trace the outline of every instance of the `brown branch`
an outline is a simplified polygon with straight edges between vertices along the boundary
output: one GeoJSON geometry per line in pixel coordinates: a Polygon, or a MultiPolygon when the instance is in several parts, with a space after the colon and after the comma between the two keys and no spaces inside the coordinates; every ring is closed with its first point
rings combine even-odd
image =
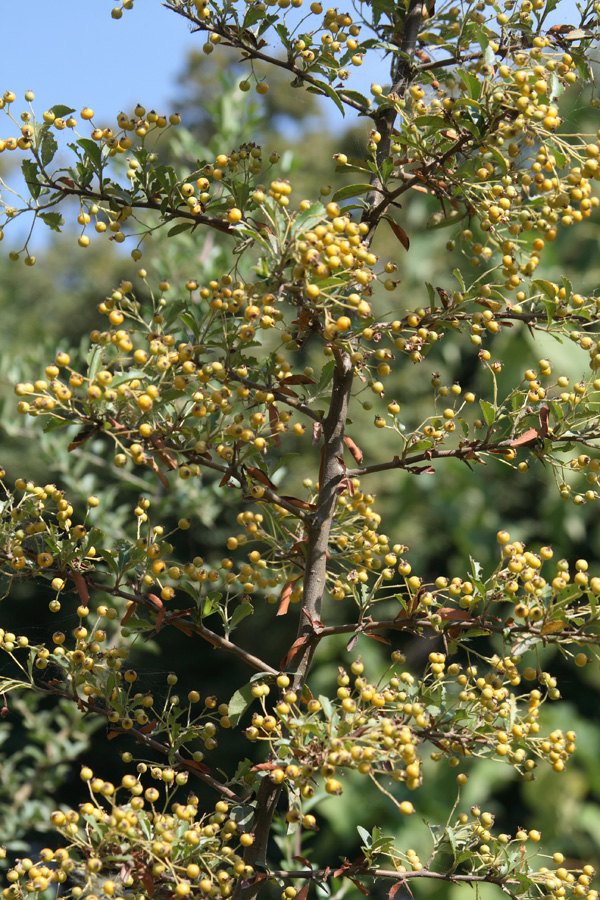
{"type": "Polygon", "coordinates": [[[386,879],[402,882],[409,879],[420,878],[428,878],[456,883],[490,883],[500,885],[510,885],[519,883],[517,879],[506,878],[491,872],[482,875],[445,873],[435,872],[425,868],[415,871],[400,872],[396,870],[376,869],[354,865],[348,865],[346,869],[336,864],[332,866],[320,869],[280,870],[274,870],[269,873],[275,877],[295,879],[322,880],[331,877],[348,877],[352,878],[363,877],[386,879]]]}
{"type": "Polygon", "coordinates": [[[320,619],[322,602],[326,584],[329,535],[342,480],[347,474],[343,463],[344,451],[344,433],[354,375],[354,368],[348,354],[337,351],[329,412],[323,422],[323,441],[317,504],[317,510],[307,523],[307,541],[302,610],[298,629],[297,638],[308,638],[307,642],[301,650],[294,680],[294,690],[301,691],[311,664],[315,644],[311,638],[314,632],[314,623],[320,619]]]}
{"type": "MultiPolygon", "coordinates": [[[[394,469],[410,469],[419,463],[442,459],[476,460],[477,455],[485,453],[492,454],[496,451],[513,449],[514,438],[510,437],[496,442],[472,442],[453,449],[441,450],[434,447],[413,456],[397,457],[390,461],[346,470],[348,477],[352,478],[394,469]]],[[[543,440],[549,440],[553,443],[570,442],[580,443],[597,449],[597,445],[589,443],[592,441],[600,441],[600,431],[588,434],[547,435],[543,440]]]]}
{"type": "MultiPolygon", "coordinates": [[[[178,750],[170,758],[179,767],[191,773],[224,796],[238,804],[242,802],[240,797],[236,794],[226,785],[220,782],[207,773],[200,770],[193,760],[187,760],[178,750]]],[[[35,688],[43,693],[57,695],[76,703],[87,712],[107,718],[110,713],[109,709],[101,707],[91,701],[76,694],[60,688],[56,685],[42,685],[36,684],[35,688]]],[[[155,750],[163,755],[169,755],[173,748],[151,737],[135,727],[125,729],[109,723],[112,729],[133,737],[139,742],[155,750]]]]}
{"type": "MultiPolygon", "coordinates": [[[[212,631],[200,623],[194,623],[185,618],[176,616],[169,616],[163,624],[179,624],[199,635],[216,647],[234,655],[256,670],[275,677],[280,672],[270,666],[262,660],[220,635],[212,631]]],[[[96,590],[112,596],[118,596],[142,606],[157,613],[157,607],[153,600],[145,595],[123,590],[119,588],[111,588],[87,579],[85,580],[90,590],[96,590]]]]}
{"type": "MultiPolygon", "coordinates": [[[[345,475],[343,463],[344,444],[343,439],[353,381],[353,366],[348,355],[337,350],[329,411],[323,423],[323,445],[316,512],[306,520],[307,540],[303,602],[297,639],[306,639],[291,662],[296,665],[292,688],[301,695],[317,641],[312,624],[319,620],[326,581],[329,537],[340,486],[345,475]]],[[[244,861],[254,867],[264,865],[272,820],[281,792],[281,786],[275,784],[267,777],[263,777],[258,794],[256,811],[252,827],[255,841],[245,852],[244,861]]],[[[261,882],[242,884],[238,882],[232,900],[253,900],[260,890],[261,882]]]]}
{"type": "MultiPolygon", "coordinates": [[[[185,219],[196,224],[202,224],[228,235],[233,235],[232,227],[227,221],[217,217],[200,214],[196,215],[183,208],[171,207],[167,216],[162,210],[159,202],[152,200],[134,200],[131,196],[128,200],[99,191],[95,191],[76,184],[74,188],[49,180],[47,184],[43,184],[40,186],[59,192],[65,196],[73,196],[96,200],[101,202],[114,203],[122,207],[128,206],[134,209],[147,209],[160,212],[165,223],[177,219],[185,219]]],[[[43,211],[47,207],[41,206],[35,212],[43,211]]],[[[48,207],[52,207],[54,204],[48,204],[48,207]]]]}
{"type": "MultiPolygon", "coordinates": [[[[468,621],[463,618],[453,619],[451,614],[445,612],[441,626],[436,627],[428,617],[417,614],[404,618],[397,617],[389,620],[367,621],[359,626],[355,623],[322,627],[316,636],[316,640],[335,635],[369,633],[388,630],[422,634],[426,628],[432,631],[432,638],[439,637],[440,629],[445,631],[449,629],[468,631],[473,628],[483,629],[490,634],[506,634],[506,623],[491,622],[474,616],[468,621]]],[[[535,628],[527,624],[510,626],[511,637],[526,635],[538,638],[544,643],[555,643],[561,640],[591,645],[600,644],[600,634],[587,635],[579,629],[554,631],[547,634],[543,634],[544,620],[535,628]]],[[[587,623],[597,625],[596,619],[587,623]]],[[[436,610],[432,609],[431,615],[436,615],[436,610]]]]}
{"type": "Polygon", "coordinates": [[[276,388],[275,386],[265,385],[237,376],[234,371],[230,371],[230,376],[233,380],[237,380],[246,387],[252,390],[268,391],[273,394],[276,400],[285,404],[302,413],[316,422],[321,422],[322,418],[319,414],[310,408],[307,404],[296,398],[291,397],[276,388]]]}
{"type": "MultiPolygon", "coordinates": [[[[231,42],[231,46],[241,51],[247,58],[260,60],[274,66],[288,71],[297,79],[307,83],[318,90],[323,96],[327,96],[318,80],[308,72],[299,68],[289,60],[270,56],[262,52],[252,43],[248,40],[243,40],[243,33],[236,34],[233,30],[223,27],[217,27],[199,19],[185,9],[175,8],[163,3],[169,9],[180,15],[196,25],[196,30],[217,34],[231,42]]],[[[363,114],[369,108],[350,97],[342,90],[336,92],[340,100],[346,105],[363,114]]]]}
{"type": "MultiPolygon", "coordinates": [[[[392,107],[388,107],[372,115],[375,127],[381,136],[376,153],[377,172],[370,178],[371,189],[366,196],[366,208],[362,219],[368,224],[370,229],[365,241],[371,242],[380,219],[389,205],[389,201],[379,174],[384,161],[389,157],[394,123],[398,112],[392,107]],[[379,196],[383,196],[383,200],[374,206],[379,196]]],[[[398,57],[393,60],[393,81],[391,92],[400,96],[404,94],[414,76],[412,62],[417,46],[418,34],[422,24],[425,4],[422,0],[410,0],[404,23],[398,57]]]]}

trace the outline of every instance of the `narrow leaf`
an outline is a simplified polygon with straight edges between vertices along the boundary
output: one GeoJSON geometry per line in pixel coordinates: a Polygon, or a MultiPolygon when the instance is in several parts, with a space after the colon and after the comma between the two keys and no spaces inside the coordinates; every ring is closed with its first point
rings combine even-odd
{"type": "Polygon", "coordinates": [[[408,251],[410,246],[410,242],[408,236],[403,228],[397,223],[391,219],[387,217],[387,221],[396,237],[402,245],[404,249],[408,251]]]}

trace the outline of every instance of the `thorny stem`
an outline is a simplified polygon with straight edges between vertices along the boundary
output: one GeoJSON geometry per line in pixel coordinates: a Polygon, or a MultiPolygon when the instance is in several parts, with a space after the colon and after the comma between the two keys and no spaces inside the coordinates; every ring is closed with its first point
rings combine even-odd
{"type": "MultiPolygon", "coordinates": [[[[348,353],[337,353],[334,373],[330,407],[328,414],[323,423],[323,439],[317,508],[307,525],[307,543],[302,612],[297,637],[301,638],[314,633],[313,623],[320,620],[322,603],[326,580],[329,537],[338,495],[345,470],[343,463],[344,447],[344,433],[353,381],[353,367],[348,353]]],[[[294,680],[294,690],[301,691],[310,667],[314,651],[314,644],[310,640],[302,649],[294,680]]]]}
{"type": "Polygon", "coordinates": [[[284,878],[303,878],[309,880],[320,880],[334,876],[336,872],[343,876],[346,871],[350,877],[364,877],[386,879],[403,882],[410,879],[419,878],[427,878],[456,883],[474,884],[479,883],[489,883],[502,886],[519,884],[517,880],[505,877],[489,872],[482,875],[470,874],[456,874],[441,872],[435,872],[425,868],[417,871],[398,872],[397,870],[389,870],[349,865],[345,870],[340,871],[340,866],[338,864],[321,869],[293,870],[276,870],[271,872],[272,876],[284,878]]]}
{"type": "MultiPolygon", "coordinates": [[[[413,77],[412,61],[417,45],[417,38],[423,19],[423,11],[425,4],[420,0],[410,0],[404,23],[398,58],[394,58],[392,74],[393,81],[391,92],[400,96],[404,94],[413,77]]],[[[370,229],[366,238],[367,242],[371,242],[380,219],[387,208],[387,199],[378,202],[383,195],[385,199],[384,186],[377,172],[371,179],[371,189],[366,196],[366,208],[363,220],[368,223],[370,229]]],[[[376,153],[377,168],[379,172],[383,164],[390,154],[392,134],[397,112],[394,108],[387,107],[373,116],[374,126],[381,136],[376,153]]]]}
{"type": "MultiPolygon", "coordinates": [[[[179,767],[188,771],[225,797],[239,804],[241,798],[226,785],[220,782],[204,771],[192,760],[185,758],[178,750],[172,756],[173,762],[179,767]]],[[[99,706],[86,698],[81,698],[75,693],[70,692],[54,684],[36,685],[37,689],[43,692],[60,696],[72,701],[76,700],[82,710],[107,718],[110,711],[106,708],[99,706]]],[[[170,754],[172,749],[168,744],[160,742],[141,730],[134,727],[127,730],[123,729],[116,725],[111,725],[112,730],[132,737],[140,743],[164,755],[170,754]]]]}
{"type": "MultiPolygon", "coordinates": [[[[512,449],[515,442],[515,438],[509,438],[494,442],[469,442],[456,448],[445,450],[440,450],[433,447],[423,452],[412,456],[398,457],[386,462],[346,470],[348,477],[360,477],[370,474],[395,469],[410,469],[414,464],[440,459],[454,458],[466,461],[479,462],[478,453],[497,453],[504,450],[512,449]]],[[[597,449],[597,445],[589,443],[600,440],[600,432],[593,432],[584,436],[577,435],[578,442],[597,449]]],[[[571,442],[576,438],[571,434],[546,436],[543,440],[550,440],[554,443],[571,442]]]]}
{"type": "MultiPolygon", "coordinates": [[[[76,184],[72,187],[65,184],[58,184],[49,178],[48,183],[40,185],[51,190],[58,191],[63,196],[72,196],[104,202],[113,202],[122,207],[130,206],[134,209],[146,209],[161,212],[163,223],[175,219],[184,219],[207,226],[228,235],[232,235],[232,228],[227,221],[217,217],[200,214],[196,215],[190,212],[185,208],[171,207],[166,211],[161,211],[161,204],[154,200],[137,200],[129,197],[126,201],[102,191],[96,191],[76,184]]],[[[41,205],[36,212],[47,207],[41,205]]],[[[53,202],[46,205],[53,206],[53,202]]]]}
{"type": "MultiPolygon", "coordinates": [[[[343,463],[344,444],[343,439],[353,381],[353,368],[349,355],[338,351],[336,356],[329,412],[323,423],[323,441],[316,512],[306,521],[307,541],[303,602],[297,637],[305,640],[292,660],[296,667],[292,688],[301,695],[318,641],[314,632],[313,623],[319,622],[326,581],[329,537],[340,486],[345,475],[343,463]]],[[[252,828],[255,840],[245,853],[245,862],[253,867],[264,865],[271,825],[282,787],[263,777],[256,799],[256,812],[252,828]]],[[[232,900],[252,900],[260,890],[260,882],[240,884],[235,889],[232,900]]]]}
{"type": "MultiPolygon", "coordinates": [[[[252,42],[250,38],[243,39],[243,34],[236,34],[234,30],[222,26],[216,27],[198,19],[187,10],[162,4],[198,27],[193,31],[200,30],[217,34],[231,42],[231,45],[242,51],[246,58],[263,61],[271,65],[288,71],[298,80],[306,83],[318,89],[321,94],[325,95],[320,82],[311,74],[295,65],[295,63],[287,59],[262,53],[252,42]]],[[[343,103],[361,113],[366,113],[366,107],[362,103],[351,97],[344,90],[338,90],[337,95],[343,103]]]]}

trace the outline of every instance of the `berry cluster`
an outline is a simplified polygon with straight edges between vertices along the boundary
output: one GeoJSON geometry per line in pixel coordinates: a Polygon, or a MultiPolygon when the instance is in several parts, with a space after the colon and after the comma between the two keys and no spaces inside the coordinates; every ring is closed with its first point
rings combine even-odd
{"type": "Polygon", "coordinates": [[[66,843],[57,849],[42,848],[37,864],[25,857],[7,872],[8,887],[2,893],[3,900],[18,900],[25,895],[37,898],[54,885],[69,883],[71,900],[95,896],[119,898],[130,895],[132,890],[173,897],[202,896],[214,900],[229,897],[238,880],[251,878],[254,869],[243,861],[244,849],[253,843],[253,837],[243,826],[244,807],[222,800],[217,801],[213,813],[201,813],[197,796],[189,793],[185,804],[172,800],[177,788],[187,783],[187,774],[140,763],[137,775],[127,774],[118,785],[98,777],[87,767],[82,768],[81,777],[88,787],[91,798],[76,810],[54,811],[49,819],[66,843]],[[144,787],[139,777],[148,771],[160,787],[144,787]]]}

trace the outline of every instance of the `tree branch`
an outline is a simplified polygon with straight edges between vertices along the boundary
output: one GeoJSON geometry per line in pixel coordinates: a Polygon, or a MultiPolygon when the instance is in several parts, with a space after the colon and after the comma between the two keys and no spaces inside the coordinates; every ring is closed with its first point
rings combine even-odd
{"type": "MultiPolygon", "coordinates": [[[[412,64],[417,45],[418,34],[423,20],[423,11],[425,7],[423,0],[410,0],[404,23],[398,56],[392,62],[392,85],[391,92],[400,96],[405,93],[414,75],[412,64]]],[[[362,218],[369,226],[370,230],[366,237],[366,242],[371,243],[380,218],[389,205],[380,176],[376,173],[370,178],[371,189],[366,195],[366,208],[362,218]],[[384,198],[377,206],[377,200],[380,196],[384,198]]],[[[392,133],[397,112],[394,108],[388,107],[372,116],[375,127],[381,136],[376,153],[376,161],[378,173],[390,154],[392,133]]]]}

